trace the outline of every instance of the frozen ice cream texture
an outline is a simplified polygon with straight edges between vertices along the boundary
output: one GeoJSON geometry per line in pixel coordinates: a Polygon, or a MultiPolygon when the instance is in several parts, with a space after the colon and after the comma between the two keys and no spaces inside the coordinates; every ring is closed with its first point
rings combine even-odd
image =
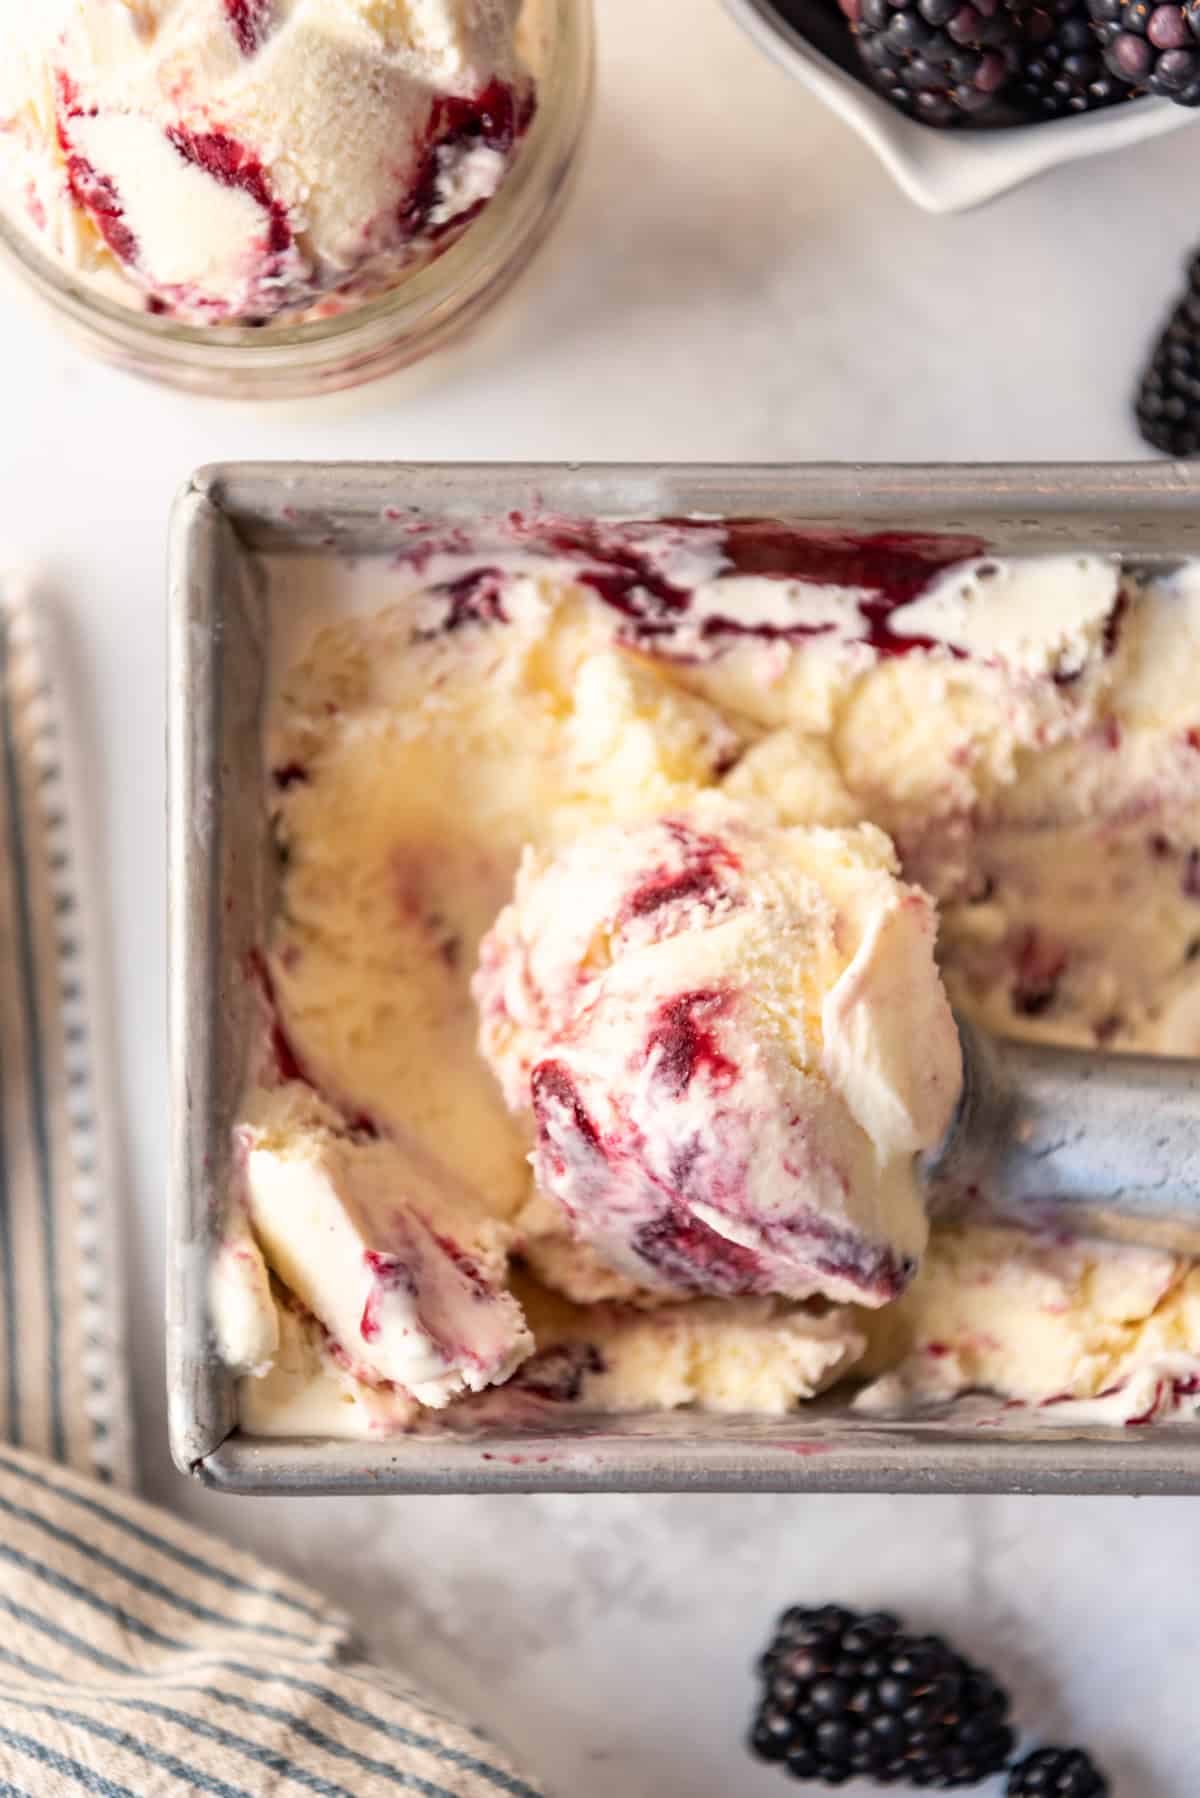
{"type": "Polygon", "coordinates": [[[961,1071],[957,1033],[933,958],[934,910],[928,897],[898,880],[892,846],[874,826],[837,830],[765,824],[716,794],[705,794],[690,812],[629,829],[613,825],[582,837],[555,858],[527,850],[513,900],[484,942],[474,989],[482,1017],[482,1047],[514,1110],[530,1110],[536,1126],[535,1179],[603,1260],[645,1288],[713,1296],[764,1293],[881,1305],[906,1287],[928,1234],[913,1156],[942,1139],[958,1095],[961,1071]]]}
{"type": "Polygon", "coordinates": [[[257,1115],[239,1127],[245,1215],[263,1259],[322,1327],[354,1373],[371,1384],[397,1383],[420,1404],[438,1409],[463,1390],[477,1391],[510,1375],[534,1346],[518,1304],[505,1287],[510,1231],[494,1220],[477,1217],[389,1143],[349,1130],[304,1086],[293,1082],[265,1095],[257,1115]]]}
{"type": "Polygon", "coordinates": [[[913,1158],[941,1137],[957,1092],[960,1053],[948,1003],[987,1030],[1050,1041],[1195,1056],[1200,1047],[1200,572],[1134,573],[1102,553],[1000,558],[972,539],[799,533],[764,521],[597,524],[516,520],[486,537],[419,531],[396,561],[336,570],[337,605],[279,647],[267,725],[270,812],[284,865],[268,941],[268,1043],[243,1107],[233,1202],[215,1273],[214,1323],[241,1380],[242,1425],[255,1434],[364,1435],[570,1406],[618,1411],[686,1405],[780,1415],[849,1374],[882,1411],[984,1390],[1050,1421],[1140,1422],[1194,1411],[1200,1378],[1197,1268],[1176,1256],[981,1224],[926,1225],[913,1158]]]}
{"type": "Polygon", "coordinates": [[[260,323],[336,310],[350,299],[382,291],[445,247],[499,190],[533,110],[534,88],[515,46],[520,0],[44,0],[0,0],[0,205],[67,269],[115,296],[190,324],[260,323]]]}

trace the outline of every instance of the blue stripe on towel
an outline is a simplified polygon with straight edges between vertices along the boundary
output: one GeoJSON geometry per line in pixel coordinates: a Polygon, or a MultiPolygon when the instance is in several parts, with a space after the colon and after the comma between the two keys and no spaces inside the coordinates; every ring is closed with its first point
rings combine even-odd
{"type": "Polygon", "coordinates": [[[6,1543],[0,1541],[0,1559],[31,1573],[67,1597],[71,1598],[106,1616],[123,1630],[159,1647],[180,1651],[186,1651],[186,1644],[174,1640],[115,1604],[103,1599],[75,1581],[6,1543]]]}
{"type": "MultiPolygon", "coordinates": [[[[46,1701],[10,1696],[4,1702],[54,1718],[108,1743],[192,1786],[196,1790],[213,1794],[213,1798],[254,1798],[253,1794],[197,1767],[190,1765],[171,1753],[153,1748],[141,1740],[99,1720],[46,1701]]],[[[342,1794],[330,1793],[327,1798],[345,1798],[342,1794]]],[[[269,1762],[277,1758],[264,1749],[269,1762]]]]}
{"type": "MultiPolygon", "coordinates": [[[[313,1745],[352,1760],[366,1770],[373,1770],[378,1763],[343,1744],[334,1743],[310,1725],[301,1724],[294,1713],[212,1687],[198,1680],[182,1681],[171,1677],[170,1690],[192,1692],[215,1699],[267,1720],[282,1722],[313,1745]]],[[[73,1651],[126,1675],[128,1680],[159,1682],[161,1670],[150,1672],[134,1669],[131,1664],[116,1662],[82,1640],[28,1616],[24,1619],[73,1651]]],[[[95,1690],[95,1701],[150,1711],[204,1735],[219,1727],[107,1686],[95,1690]]],[[[462,1761],[487,1773],[499,1784],[529,1794],[529,1798],[542,1798],[538,1793],[495,1768],[436,1743],[430,1750],[448,1762],[462,1761]]],[[[0,1646],[0,1662],[41,1680],[60,1684],[62,1676],[0,1646]]],[[[78,1697],[88,1698],[91,1689],[83,1682],[75,1679],[68,1684],[78,1697]]],[[[222,1658],[209,1662],[213,1672],[237,1670],[235,1666],[222,1658]]],[[[406,1783],[417,1776],[406,1776],[391,1768],[386,1777],[406,1783]]],[[[420,1781],[421,1789],[452,1798],[441,1789],[420,1781]]],[[[339,1787],[331,1789],[338,1798],[354,1798],[339,1787]]],[[[228,1736],[230,1744],[244,1746],[244,1739],[228,1736]]],[[[389,1726],[376,1719],[375,1727],[389,1732],[389,1726]]],[[[334,1697],[316,1688],[317,1696],[334,1697]]],[[[196,1660],[189,1655],[188,1666],[196,1666],[196,1660]]],[[[264,1677],[256,1671],[255,1679],[264,1677]]]]}
{"type": "Polygon", "coordinates": [[[97,1798],[140,1798],[138,1794],[123,1785],[116,1783],[78,1762],[37,1741],[10,1730],[0,1723],[0,1741],[44,1766],[70,1779],[97,1798]]]}
{"type": "MultiPolygon", "coordinates": [[[[154,1714],[192,1733],[249,1756],[281,1777],[287,1777],[318,1794],[318,1798],[356,1798],[353,1792],[303,1768],[290,1759],[207,1721],[165,1705],[107,1688],[91,1696],[83,1685],[74,1683],[75,1697],[154,1714]]],[[[425,1798],[454,1798],[446,1788],[365,1755],[308,1726],[293,1713],[207,1687],[202,1682],[171,1681],[172,1691],[191,1691],[235,1705],[250,1715],[281,1723],[312,1746],[337,1758],[347,1759],[404,1790],[417,1792],[425,1798]]],[[[118,1740],[95,1720],[65,1711],[55,1704],[14,1693],[6,1690],[3,1702],[59,1716],[109,1740],[118,1740]]],[[[38,1677],[58,1682],[58,1675],[0,1649],[1,1658],[38,1677]]],[[[234,1788],[222,1788],[216,1798],[247,1798],[234,1788]]],[[[119,1743],[136,1753],[141,1749],[122,1733],[119,1743]]]]}
{"type": "MultiPolygon", "coordinates": [[[[155,1715],[203,1737],[235,1750],[250,1752],[282,1777],[298,1777],[300,1782],[328,1798],[355,1798],[355,1794],[296,1767],[284,1757],[222,1729],[206,1720],[158,1703],[106,1690],[92,1695],[76,1681],[70,1689],[77,1699],[121,1706],[155,1715]]],[[[49,1669],[39,1666],[0,1648],[0,1660],[43,1681],[60,1684],[59,1676],[49,1669]]],[[[172,1682],[171,1690],[197,1691],[203,1695],[208,1690],[201,1685],[172,1682]]]]}
{"type": "MultiPolygon", "coordinates": [[[[278,1664],[265,1668],[225,1659],[218,1664],[256,1684],[275,1682],[313,1697],[335,1712],[403,1746],[419,1749],[444,1762],[473,1772],[513,1798],[539,1798],[536,1790],[521,1780],[475,1756],[377,1716],[314,1681],[286,1672],[278,1664]]],[[[401,1787],[427,1794],[429,1798],[450,1798],[444,1788],[414,1776],[404,1775],[390,1765],[348,1748],[285,1712],[216,1688],[199,1687],[219,1702],[290,1724],[305,1738],[337,1755],[347,1757],[401,1787]]],[[[8,1544],[0,1543],[0,1559],[7,1559],[35,1574],[56,1588],[77,1597],[124,1628],[157,1645],[189,1656],[189,1644],[173,1639],[8,1544]]],[[[105,1654],[105,1663],[135,1675],[142,1671],[133,1662],[124,1667],[105,1654]]],[[[102,1652],[75,1638],[77,1651],[97,1659],[102,1652]]]]}
{"type": "MultiPolygon", "coordinates": [[[[250,1714],[283,1723],[310,1744],[384,1778],[401,1789],[418,1792],[425,1798],[453,1798],[446,1788],[371,1757],[328,1736],[291,1712],[196,1681],[172,1681],[173,1689],[195,1691],[250,1714]]],[[[336,1693],[278,1670],[249,1667],[221,1659],[213,1665],[241,1675],[256,1683],[273,1681],[304,1691],[386,1736],[412,1746],[426,1747],[433,1757],[474,1768],[500,1788],[528,1798],[540,1798],[535,1790],[495,1767],[435,1741],[423,1738],[340,1700],[336,1693]]],[[[160,1677],[161,1669],[151,1676],[133,1663],[122,1663],[86,1641],[35,1615],[24,1619],[43,1633],[108,1670],[137,1677],[160,1677]]],[[[105,1689],[104,1698],[133,1705],[146,1703],[105,1689]]],[[[35,1674],[44,1671],[26,1661],[18,1663],[35,1674]]],[[[57,1579],[49,1569],[41,1569],[53,1584],[57,1579]]],[[[0,1608],[16,1609],[1,1597],[0,1608]]],[[[6,1659],[17,1661],[19,1657],[5,1655],[6,1659]]],[[[185,1654],[185,1644],[176,1645],[185,1654]]]]}
{"type": "Polygon", "coordinates": [[[0,1496],[0,1512],[18,1518],[124,1580],[136,1589],[200,1621],[233,1630],[245,1631],[290,1642],[305,1642],[308,1638],[276,1626],[221,1614],[175,1591],[35,1512],[0,1496]]]}
{"type": "Polygon", "coordinates": [[[127,1535],[133,1540],[166,1556],[181,1566],[230,1590],[249,1594],[266,1592],[273,1602],[297,1611],[316,1622],[336,1621],[323,1606],[308,1603],[272,1585],[259,1584],[243,1579],[214,1563],[176,1544],[96,1499],[6,1456],[0,1448],[0,1470],[70,1503],[127,1535]]]}
{"type": "Polygon", "coordinates": [[[26,1626],[40,1633],[83,1658],[88,1659],[114,1673],[121,1675],[136,1671],[129,1663],[121,1661],[43,1616],[0,1594],[0,1610],[26,1626]]]}
{"type": "MultiPolygon", "coordinates": [[[[151,1701],[119,1696],[106,1692],[97,1702],[118,1705],[158,1717],[226,1749],[245,1755],[280,1778],[288,1779],[317,1794],[317,1798],[357,1798],[354,1792],[302,1767],[288,1756],[259,1743],[249,1741],[206,1720],[151,1701]]],[[[9,1701],[53,1714],[126,1747],[135,1753],[143,1752],[133,1739],[87,1717],[68,1712],[45,1701],[5,1698],[9,1701]]],[[[238,1788],[230,1787],[222,1782],[210,1783],[206,1775],[188,1775],[191,1783],[204,1782],[202,1789],[213,1791],[217,1798],[249,1798],[238,1788]]],[[[162,1767],[162,1755],[147,1752],[146,1756],[162,1767]]]]}
{"type": "MultiPolygon", "coordinates": [[[[337,1758],[351,1760],[364,1769],[402,1789],[418,1792],[426,1798],[452,1798],[445,1788],[416,1774],[404,1772],[393,1765],[354,1749],[322,1731],[294,1713],[215,1688],[208,1688],[208,1696],[252,1714],[285,1723],[293,1733],[313,1746],[337,1758]]],[[[436,1743],[431,1750],[435,1758],[447,1758],[436,1743]]],[[[294,1684],[284,1676],[278,1676],[283,1683],[294,1684]]],[[[381,1727],[376,1720],[374,1727],[381,1727]]]]}
{"type": "MultiPolygon", "coordinates": [[[[333,1692],[297,1675],[289,1675],[276,1668],[274,1675],[280,1682],[317,1698],[337,1714],[377,1731],[390,1740],[407,1747],[419,1748],[444,1761],[475,1773],[514,1798],[541,1798],[537,1790],[518,1778],[468,1753],[381,1718],[333,1692]]],[[[247,1666],[230,1661],[230,1670],[244,1677],[261,1679],[262,1674],[247,1666]]]]}

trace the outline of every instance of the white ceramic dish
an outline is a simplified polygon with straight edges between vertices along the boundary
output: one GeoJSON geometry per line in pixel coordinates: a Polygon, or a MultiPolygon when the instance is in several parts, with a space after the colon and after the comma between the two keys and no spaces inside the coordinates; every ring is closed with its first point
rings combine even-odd
{"type": "Polygon", "coordinates": [[[1200,117],[1200,109],[1183,108],[1165,100],[1146,98],[1083,116],[1005,129],[940,131],[909,119],[815,47],[766,0],[724,0],[729,12],[761,47],[849,125],[869,145],[910,200],[928,212],[943,213],[966,210],[1059,165],[1138,143],[1183,128],[1200,117]]]}

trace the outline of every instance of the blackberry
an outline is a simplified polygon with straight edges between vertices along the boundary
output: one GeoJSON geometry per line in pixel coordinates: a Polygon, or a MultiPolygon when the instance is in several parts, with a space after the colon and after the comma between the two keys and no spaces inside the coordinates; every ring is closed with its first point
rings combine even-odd
{"type": "Polygon", "coordinates": [[[1089,0],[1089,15],[1097,31],[1108,70],[1124,83],[1187,106],[1200,105],[1200,0],[1103,0],[1089,0]]]}
{"type": "Polygon", "coordinates": [[[1103,108],[1132,97],[1134,89],[1105,66],[1102,43],[1088,11],[1088,0],[1037,0],[1026,21],[1024,58],[1017,77],[1014,99],[1034,120],[1046,120],[1103,108]]]}
{"type": "Polygon", "coordinates": [[[991,109],[1017,70],[1020,52],[1020,24],[1013,0],[839,0],[853,31],[858,53],[873,84],[898,107],[926,124],[944,128],[991,109]]]}
{"type": "Polygon", "coordinates": [[[1108,1798],[1110,1790],[1109,1782],[1083,1750],[1048,1747],[1035,1751],[1015,1766],[1010,1773],[1006,1790],[1007,1798],[1108,1798]]]}
{"type": "Polygon", "coordinates": [[[987,1674],[971,1665],[939,1637],[903,1634],[897,1618],[885,1612],[859,1614],[833,1604],[816,1609],[793,1607],[784,1613],[759,1666],[764,1689],[750,1731],[749,1749],[761,1759],[778,1763],[793,1777],[839,1786],[856,1777],[923,1787],[954,1787],[975,1784],[1006,1766],[1015,1740],[1007,1719],[1009,1698],[987,1674]]]}
{"type": "Polygon", "coordinates": [[[1187,291],[1174,307],[1141,380],[1136,400],[1136,415],[1140,433],[1149,444],[1171,457],[1182,458],[1200,454],[1200,252],[1189,261],[1187,291]]]}

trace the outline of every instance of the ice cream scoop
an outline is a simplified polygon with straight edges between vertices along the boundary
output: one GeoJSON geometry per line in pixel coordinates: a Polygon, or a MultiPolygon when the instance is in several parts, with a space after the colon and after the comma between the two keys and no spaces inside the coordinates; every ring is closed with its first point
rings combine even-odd
{"type": "Polygon", "coordinates": [[[892,845],[880,831],[782,827],[718,794],[704,794],[683,814],[586,833],[556,857],[528,850],[510,904],[483,943],[474,989],[481,1013],[481,1046],[513,1111],[533,1119],[535,1180],[605,1263],[642,1287],[674,1294],[814,1296],[875,1306],[899,1296],[914,1272],[928,1233],[915,1156],[943,1137],[959,1091],[959,1042],[933,957],[934,913],[929,897],[899,880],[892,845]]]}
{"type": "Polygon", "coordinates": [[[705,795],[684,815],[586,834],[557,857],[528,853],[513,899],[484,943],[475,988],[482,1015],[481,1045],[513,1110],[532,1115],[536,1180],[608,1265],[647,1288],[726,1296],[768,1292],[882,1304],[903,1292],[922,1250],[927,1219],[977,1210],[1039,1227],[1200,1252],[1200,1062],[1079,1051],[989,1038],[960,1018],[957,1031],[933,964],[933,910],[925,895],[897,880],[890,847],[879,832],[782,828],[719,795],[705,795]]]}
{"type": "Polygon", "coordinates": [[[1023,1224],[1165,1248],[1192,1255],[1200,1253],[1200,1060],[1088,1051],[989,1038],[958,1017],[964,1076],[960,1100],[946,1137],[921,1162],[933,1215],[981,1209],[1023,1224]]]}

